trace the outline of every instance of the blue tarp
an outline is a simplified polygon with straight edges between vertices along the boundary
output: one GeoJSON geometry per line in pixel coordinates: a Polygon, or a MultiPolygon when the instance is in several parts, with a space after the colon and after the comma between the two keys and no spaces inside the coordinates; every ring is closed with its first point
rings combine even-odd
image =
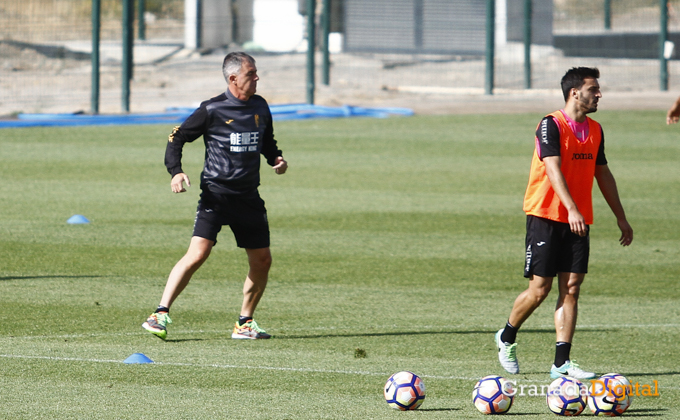
{"type": "MultiPolygon", "coordinates": [[[[16,120],[0,120],[0,128],[34,127],[43,126],[82,126],[107,125],[163,124],[181,123],[193,112],[195,108],[170,108],[164,113],[109,115],[63,114],[19,114],[16,120]]],[[[411,109],[403,108],[369,108],[349,106],[333,107],[303,104],[292,104],[288,105],[271,105],[270,107],[274,121],[319,118],[369,117],[378,118],[384,118],[394,115],[409,116],[415,114],[411,109]]]]}

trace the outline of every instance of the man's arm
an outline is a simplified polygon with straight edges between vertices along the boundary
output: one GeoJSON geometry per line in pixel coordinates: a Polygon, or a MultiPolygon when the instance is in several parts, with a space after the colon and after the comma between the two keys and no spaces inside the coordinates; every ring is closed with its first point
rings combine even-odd
{"type": "Polygon", "coordinates": [[[669,110],[667,114],[667,124],[673,124],[677,123],[680,118],[680,96],[675,102],[671,108],[669,110]]]}
{"type": "Polygon", "coordinates": [[[621,231],[621,236],[619,239],[620,244],[624,246],[630,245],[633,239],[633,230],[627,221],[625,213],[619,197],[618,191],[614,177],[607,165],[596,165],[595,176],[599,187],[607,203],[616,217],[618,226],[621,231]]]}
{"type": "Polygon", "coordinates": [[[267,111],[269,114],[269,123],[265,129],[261,153],[266,159],[269,165],[271,165],[277,174],[284,174],[286,171],[288,166],[286,161],[282,156],[282,151],[278,149],[277,142],[274,138],[273,127],[273,121],[268,106],[267,107],[267,111]]]}
{"type": "Polygon", "coordinates": [[[205,108],[203,104],[182,123],[182,125],[174,128],[168,139],[165,156],[165,164],[168,171],[172,175],[171,186],[172,192],[177,193],[185,192],[184,183],[190,187],[190,181],[188,176],[184,173],[181,165],[182,151],[184,144],[188,142],[192,142],[204,133],[208,116],[205,108]]]}
{"type": "Polygon", "coordinates": [[[570,193],[565,179],[561,169],[561,157],[557,156],[547,156],[543,158],[546,169],[546,173],[553,189],[562,203],[568,211],[568,220],[572,232],[580,236],[586,236],[588,229],[584,218],[578,209],[577,206],[570,193]]]}

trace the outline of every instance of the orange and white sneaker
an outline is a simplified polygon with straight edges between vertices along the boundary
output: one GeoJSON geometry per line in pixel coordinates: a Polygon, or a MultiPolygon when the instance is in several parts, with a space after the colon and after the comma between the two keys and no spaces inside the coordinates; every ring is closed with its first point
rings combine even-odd
{"type": "Polygon", "coordinates": [[[254,320],[250,320],[242,325],[240,325],[236,321],[232,334],[232,339],[267,339],[271,338],[271,335],[267,334],[265,330],[258,326],[258,325],[254,320]]]}

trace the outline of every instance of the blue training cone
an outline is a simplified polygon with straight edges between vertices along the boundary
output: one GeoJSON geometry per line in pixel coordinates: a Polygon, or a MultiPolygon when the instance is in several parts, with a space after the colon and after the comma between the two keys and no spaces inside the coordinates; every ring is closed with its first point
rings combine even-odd
{"type": "Polygon", "coordinates": [[[82,215],[75,215],[71,217],[67,220],[68,225],[69,224],[87,224],[91,222],[84,216],[82,215]]]}
{"type": "Polygon", "coordinates": [[[125,358],[124,363],[129,364],[142,364],[153,363],[153,361],[148,357],[142,353],[134,353],[126,359],[125,358]]]}

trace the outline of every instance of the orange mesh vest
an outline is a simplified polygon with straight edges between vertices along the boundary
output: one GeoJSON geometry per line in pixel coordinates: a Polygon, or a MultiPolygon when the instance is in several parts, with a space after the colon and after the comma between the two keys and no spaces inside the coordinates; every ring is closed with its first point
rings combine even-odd
{"type": "MultiPolygon", "coordinates": [[[[561,170],[565,178],[568,189],[580,212],[584,217],[586,224],[593,224],[592,191],[597,155],[601,141],[601,127],[597,122],[587,117],[589,125],[589,134],[585,141],[579,142],[561,111],[557,111],[549,115],[556,120],[560,133],[560,142],[561,170]]],[[[523,209],[528,214],[568,224],[568,212],[553,189],[546,173],[545,165],[538,155],[538,139],[536,139],[537,144],[533,155],[528,186],[526,190],[523,209]]]]}

